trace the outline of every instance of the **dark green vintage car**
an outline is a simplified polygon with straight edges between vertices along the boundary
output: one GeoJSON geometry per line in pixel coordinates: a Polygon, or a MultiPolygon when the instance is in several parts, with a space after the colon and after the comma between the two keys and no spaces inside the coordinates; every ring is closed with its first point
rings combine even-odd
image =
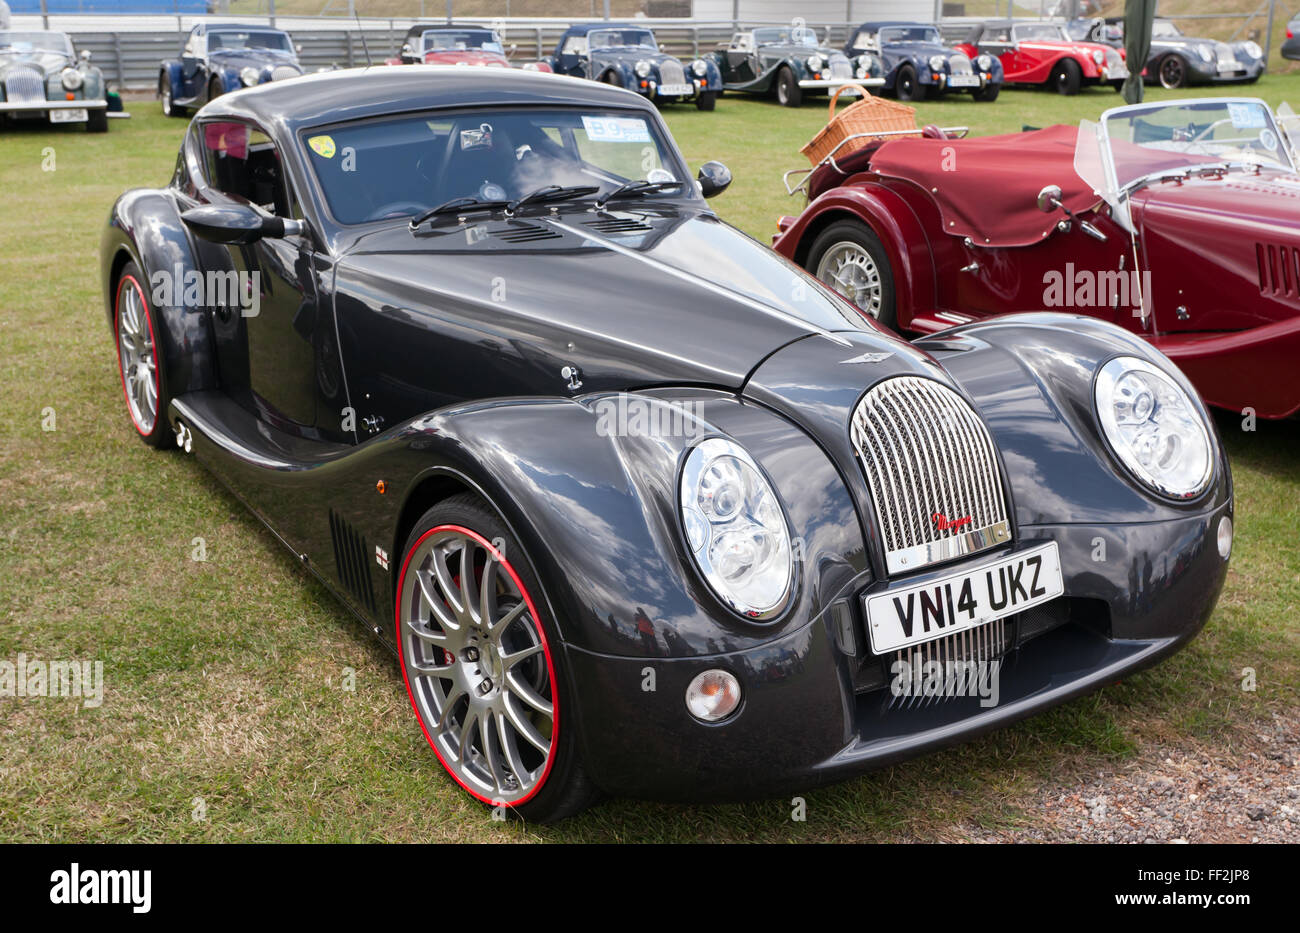
{"type": "Polygon", "coordinates": [[[840,51],[820,45],[815,29],[807,27],[764,27],[736,32],[728,44],[714,52],[725,90],[774,95],[782,106],[799,107],[805,95],[825,94],[847,84],[877,87],[884,83],[878,59],[872,56],[864,56],[854,63],[840,51]]]}
{"type": "Polygon", "coordinates": [[[106,89],[102,71],[89,63],[89,52],[83,51],[79,57],[69,37],[61,32],[37,30],[0,30],[0,125],[6,120],[38,120],[50,123],[85,123],[89,132],[105,132],[108,127],[106,89]]]}

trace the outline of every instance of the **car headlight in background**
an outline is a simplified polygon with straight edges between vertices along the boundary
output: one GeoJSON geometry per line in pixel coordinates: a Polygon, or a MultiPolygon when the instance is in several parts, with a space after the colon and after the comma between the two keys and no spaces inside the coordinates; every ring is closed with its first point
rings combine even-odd
{"type": "Polygon", "coordinates": [[[981,54],[976,58],[976,63],[980,70],[985,71],[990,71],[992,68],[993,60],[991,56],[987,54],[981,54]]]}
{"type": "Polygon", "coordinates": [[[1256,42],[1248,40],[1242,44],[1242,48],[1250,58],[1261,58],[1263,55],[1263,50],[1256,42]]]}
{"type": "Polygon", "coordinates": [[[523,70],[536,71],[540,71],[539,65],[534,62],[529,62],[522,65],[521,68],[523,70]]]}
{"type": "Polygon", "coordinates": [[[1200,407],[1175,381],[1154,364],[1140,358],[1124,356],[1113,359],[1104,365],[1096,377],[1095,394],[1098,415],[1107,440],[1118,457],[1139,480],[1158,493],[1176,499],[1191,499],[1205,490],[1212,476],[1213,454],[1209,433],[1200,407]]]}
{"type": "Polygon", "coordinates": [[[1213,50],[1209,45],[1201,44],[1196,47],[1199,57],[1206,62],[1212,61],[1214,57],[1213,50]]]}
{"type": "Polygon", "coordinates": [[[648,61],[640,60],[635,63],[634,70],[636,75],[641,78],[645,78],[649,76],[651,72],[651,65],[648,61]]]}
{"type": "Polygon", "coordinates": [[[820,54],[813,54],[808,57],[805,63],[810,70],[815,71],[819,71],[823,68],[825,64],[824,60],[820,54]]]}
{"type": "Polygon", "coordinates": [[[1093,61],[1098,65],[1104,64],[1105,59],[1105,53],[1099,49],[1093,49],[1091,55],[1093,61]]]}
{"type": "Polygon", "coordinates": [[[931,71],[940,72],[944,70],[946,64],[946,60],[945,56],[936,54],[929,58],[928,63],[931,71]]]}
{"type": "Polygon", "coordinates": [[[75,91],[82,87],[84,83],[84,77],[81,72],[74,68],[65,68],[61,74],[61,82],[63,87],[69,91],[75,91]]]}
{"type": "Polygon", "coordinates": [[[741,696],[741,687],[736,677],[727,671],[716,668],[699,673],[689,684],[686,693],[686,706],[693,717],[705,722],[717,722],[728,717],[740,704],[741,696]]]}
{"type": "Polygon", "coordinates": [[[692,72],[698,77],[704,77],[707,71],[707,65],[702,59],[697,59],[692,62],[691,68],[692,72]]]}
{"type": "Polygon", "coordinates": [[[241,82],[246,86],[254,86],[259,83],[261,75],[259,70],[251,66],[248,66],[241,70],[240,75],[241,82]]]}
{"type": "Polygon", "coordinates": [[[792,589],[793,553],[788,525],[776,494],[750,455],[735,442],[712,436],[693,447],[687,455],[680,479],[680,505],[683,524],[691,553],[706,580],[720,599],[740,615],[757,620],[770,618],[785,608],[792,589]]]}

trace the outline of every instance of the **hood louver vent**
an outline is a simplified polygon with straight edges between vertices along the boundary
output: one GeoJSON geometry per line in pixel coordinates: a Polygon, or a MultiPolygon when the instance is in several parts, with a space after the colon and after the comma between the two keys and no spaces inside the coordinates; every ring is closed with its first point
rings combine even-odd
{"type": "Polygon", "coordinates": [[[331,509],[329,513],[330,527],[337,573],[340,580],[351,595],[363,606],[373,611],[375,607],[375,598],[369,570],[369,552],[366,540],[353,529],[344,519],[331,509]]]}
{"type": "Polygon", "coordinates": [[[1300,298],[1300,248],[1272,244],[1256,243],[1259,286],[1261,295],[1300,298]]]}
{"type": "Polygon", "coordinates": [[[560,234],[549,228],[530,224],[519,223],[512,226],[491,231],[490,236],[512,243],[522,243],[561,238],[560,234]]]}
{"type": "Polygon", "coordinates": [[[621,218],[611,217],[591,221],[587,221],[583,224],[600,233],[608,235],[646,232],[652,230],[650,226],[639,220],[632,218],[621,218]]]}

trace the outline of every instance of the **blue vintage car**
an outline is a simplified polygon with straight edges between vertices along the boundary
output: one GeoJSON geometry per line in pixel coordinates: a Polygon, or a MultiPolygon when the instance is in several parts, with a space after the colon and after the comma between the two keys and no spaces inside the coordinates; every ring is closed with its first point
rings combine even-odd
{"type": "Polygon", "coordinates": [[[161,62],[158,83],[158,92],[164,113],[169,116],[185,116],[190,109],[196,109],[224,93],[245,87],[300,76],[304,71],[297,58],[297,51],[288,33],[267,27],[254,25],[200,23],[191,30],[179,57],[161,62]]]}
{"type": "Polygon", "coordinates": [[[858,27],[843,50],[850,59],[868,58],[879,61],[884,77],[884,89],[901,100],[918,101],[947,92],[969,92],[975,100],[987,102],[996,100],[1003,82],[1003,67],[996,56],[981,54],[972,59],[960,50],[945,45],[936,26],[909,22],[868,22],[858,27]]]}
{"type": "Polygon", "coordinates": [[[654,33],[649,28],[625,24],[593,23],[572,26],[561,37],[549,62],[554,73],[589,79],[633,90],[658,104],[693,100],[699,110],[714,110],[718,93],[722,88],[722,78],[715,62],[705,58],[695,59],[688,65],[659,49],[654,33]]]}

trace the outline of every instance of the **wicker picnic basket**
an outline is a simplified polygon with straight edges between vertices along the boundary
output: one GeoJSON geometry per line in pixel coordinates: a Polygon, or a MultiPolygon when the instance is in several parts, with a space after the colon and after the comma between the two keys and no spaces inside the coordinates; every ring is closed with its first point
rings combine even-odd
{"type": "MultiPolygon", "coordinates": [[[[889,132],[896,136],[909,135],[921,136],[915,125],[915,108],[871,95],[861,85],[849,84],[838,88],[830,98],[828,123],[800,150],[814,166],[818,164],[847,138],[856,134],[878,134],[889,132]],[[837,114],[835,109],[839,95],[849,88],[856,88],[863,97],[837,114]]],[[[837,158],[870,143],[869,137],[850,142],[838,151],[837,158]]]]}

